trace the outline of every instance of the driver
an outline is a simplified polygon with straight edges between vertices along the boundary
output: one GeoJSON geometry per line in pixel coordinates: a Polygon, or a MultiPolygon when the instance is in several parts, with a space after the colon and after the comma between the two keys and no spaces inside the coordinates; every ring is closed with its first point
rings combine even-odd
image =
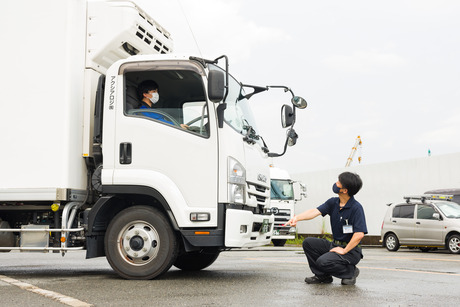
{"type": "MultiPolygon", "coordinates": [[[[155,81],[151,80],[145,80],[139,84],[138,89],[139,96],[141,97],[141,105],[138,109],[153,109],[153,105],[159,101],[159,89],[158,85],[155,81]]],[[[176,125],[172,121],[168,120],[165,116],[155,112],[143,112],[142,115],[148,117],[167,123],[171,125],[176,125]]],[[[183,128],[187,130],[188,126],[184,124],[179,124],[183,128]]]]}

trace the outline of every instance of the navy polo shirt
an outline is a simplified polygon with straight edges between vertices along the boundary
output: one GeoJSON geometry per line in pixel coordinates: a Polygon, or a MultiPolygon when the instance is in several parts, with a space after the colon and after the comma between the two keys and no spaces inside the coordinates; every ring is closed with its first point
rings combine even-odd
{"type": "Polygon", "coordinates": [[[352,197],[348,201],[344,207],[340,210],[340,200],[337,196],[328,200],[317,208],[321,212],[322,216],[329,215],[330,217],[330,222],[334,240],[349,242],[352,237],[354,232],[362,232],[367,235],[367,229],[364,211],[362,205],[352,197]],[[343,226],[348,224],[353,226],[353,233],[343,233],[343,226]]]}

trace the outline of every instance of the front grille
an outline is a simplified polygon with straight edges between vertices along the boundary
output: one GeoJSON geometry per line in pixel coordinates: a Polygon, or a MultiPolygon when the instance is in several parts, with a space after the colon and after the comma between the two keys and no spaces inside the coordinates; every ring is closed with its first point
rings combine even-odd
{"type": "Polygon", "coordinates": [[[248,190],[248,196],[255,199],[258,205],[259,206],[263,208],[267,206],[268,205],[269,193],[269,189],[266,187],[256,184],[248,182],[247,184],[248,190]]]}
{"type": "Polygon", "coordinates": [[[284,218],[275,216],[275,222],[286,222],[290,220],[290,218],[288,217],[284,218]]]}

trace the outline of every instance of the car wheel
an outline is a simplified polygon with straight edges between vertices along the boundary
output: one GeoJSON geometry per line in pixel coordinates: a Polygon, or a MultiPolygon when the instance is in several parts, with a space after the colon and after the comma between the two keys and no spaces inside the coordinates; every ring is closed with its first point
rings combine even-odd
{"type": "Polygon", "coordinates": [[[449,237],[447,247],[448,245],[448,249],[451,253],[458,254],[460,253],[460,236],[458,235],[453,235],[449,237]]]}
{"type": "Polygon", "coordinates": [[[396,251],[398,250],[400,246],[399,241],[396,235],[391,233],[385,236],[385,247],[386,247],[388,251],[396,251]]]}

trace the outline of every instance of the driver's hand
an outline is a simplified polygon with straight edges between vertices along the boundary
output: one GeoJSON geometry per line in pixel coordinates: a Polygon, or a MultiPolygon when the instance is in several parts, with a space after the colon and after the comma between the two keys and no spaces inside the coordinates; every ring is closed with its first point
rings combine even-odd
{"type": "Polygon", "coordinates": [[[181,128],[188,130],[189,128],[189,126],[185,124],[180,124],[181,128]]]}

